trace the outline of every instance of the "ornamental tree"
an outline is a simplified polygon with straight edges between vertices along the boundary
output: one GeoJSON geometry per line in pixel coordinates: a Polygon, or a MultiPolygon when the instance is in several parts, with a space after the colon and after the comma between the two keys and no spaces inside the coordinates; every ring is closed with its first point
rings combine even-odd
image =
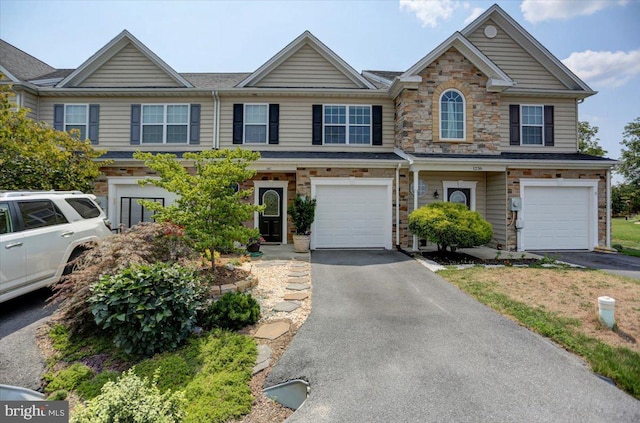
{"type": "Polygon", "coordinates": [[[604,157],[608,152],[602,148],[599,143],[600,139],[596,137],[599,130],[598,126],[592,126],[586,121],[580,121],[578,124],[578,151],[581,153],[599,157],[604,157]]]}
{"type": "Polygon", "coordinates": [[[445,251],[448,247],[453,253],[458,248],[467,248],[482,245],[491,241],[493,234],[492,225],[481,217],[479,213],[468,209],[465,205],[448,202],[438,202],[420,208],[412,212],[409,216],[409,230],[414,234],[437,244],[439,251],[445,251]]]}
{"type": "MultiPolygon", "coordinates": [[[[27,117],[28,109],[22,108],[16,109],[16,105],[10,101],[11,92],[9,85],[0,85],[0,169],[0,189],[7,190],[79,190],[91,193],[93,181],[99,176],[101,164],[94,161],[105,153],[95,150],[89,141],[79,139],[79,133],[76,129],[70,133],[56,130],[46,124],[27,117]]],[[[110,163],[103,160],[102,165],[110,163]]]]}
{"type": "MultiPolygon", "coordinates": [[[[240,189],[240,184],[254,176],[256,172],[249,168],[250,163],[260,158],[259,153],[239,148],[235,150],[210,150],[194,153],[185,153],[182,158],[193,163],[194,174],[173,154],[155,154],[148,152],[135,152],[134,158],[144,161],[145,165],[156,172],[160,178],[140,181],[142,185],[151,184],[165,189],[178,195],[178,199],[168,207],[152,201],[140,201],[143,206],[155,212],[154,218],[158,221],[167,221],[183,227],[187,236],[193,240],[198,251],[205,255],[210,252],[212,259],[215,251],[232,249],[235,241],[246,244],[250,238],[260,238],[259,229],[245,227],[243,223],[252,220],[254,212],[262,210],[262,206],[253,205],[246,201],[253,192],[253,189],[240,189]]],[[[213,258],[211,268],[215,269],[213,258]]]]}
{"type": "Polygon", "coordinates": [[[623,147],[619,165],[617,171],[624,176],[627,182],[636,187],[640,186],[640,117],[638,117],[625,126],[623,135],[624,137],[621,143],[623,147]]]}

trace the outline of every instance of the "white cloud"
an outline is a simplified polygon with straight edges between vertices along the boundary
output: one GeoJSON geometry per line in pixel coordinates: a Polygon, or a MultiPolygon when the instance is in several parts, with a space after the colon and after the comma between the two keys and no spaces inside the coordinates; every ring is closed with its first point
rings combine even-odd
{"type": "Polygon", "coordinates": [[[422,24],[423,27],[428,26],[436,28],[440,20],[446,20],[450,18],[455,8],[459,7],[459,2],[450,0],[400,0],[399,3],[400,10],[406,9],[410,12],[413,12],[422,24]]]}
{"type": "Polygon", "coordinates": [[[574,52],[567,58],[561,61],[567,66],[580,78],[594,85],[610,87],[619,87],[625,84],[633,77],[640,75],[640,49],[627,52],[619,51],[615,52],[607,51],[601,51],[597,52],[589,50],[582,52],[574,52]]]}
{"type": "Polygon", "coordinates": [[[482,8],[474,8],[469,16],[465,19],[464,24],[466,25],[470,23],[481,15],[484,11],[484,9],[482,8]]]}
{"type": "Polygon", "coordinates": [[[520,7],[525,19],[530,22],[534,23],[547,20],[560,19],[567,19],[581,15],[590,15],[600,10],[613,5],[624,5],[629,2],[626,0],[613,1],[609,0],[583,0],[579,1],[565,0],[523,0],[520,7]]]}

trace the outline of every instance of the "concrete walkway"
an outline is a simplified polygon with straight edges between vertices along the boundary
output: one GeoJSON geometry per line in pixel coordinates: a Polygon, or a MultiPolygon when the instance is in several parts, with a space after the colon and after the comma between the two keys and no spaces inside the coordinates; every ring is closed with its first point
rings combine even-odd
{"type": "Polygon", "coordinates": [[[267,386],[297,378],[305,379],[311,383],[311,393],[306,403],[288,420],[292,422],[449,422],[524,422],[596,422],[601,421],[640,422],[640,402],[592,374],[582,361],[546,340],[483,306],[416,262],[399,253],[384,251],[314,251],[312,255],[313,311],[267,379],[267,386]]]}

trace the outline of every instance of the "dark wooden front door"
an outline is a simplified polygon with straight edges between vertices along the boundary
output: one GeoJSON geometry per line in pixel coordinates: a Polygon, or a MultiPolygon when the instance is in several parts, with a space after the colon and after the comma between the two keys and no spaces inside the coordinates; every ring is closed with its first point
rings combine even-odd
{"type": "Polygon", "coordinates": [[[259,228],[262,236],[266,242],[282,242],[282,230],[283,218],[282,214],[283,206],[283,188],[259,188],[259,204],[266,207],[259,217],[259,228]]]}
{"type": "Polygon", "coordinates": [[[471,193],[471,189],[467,188],[447,188],[447,201],[456,203],[465,204],[469,209],[470,207],[471,193]]]}

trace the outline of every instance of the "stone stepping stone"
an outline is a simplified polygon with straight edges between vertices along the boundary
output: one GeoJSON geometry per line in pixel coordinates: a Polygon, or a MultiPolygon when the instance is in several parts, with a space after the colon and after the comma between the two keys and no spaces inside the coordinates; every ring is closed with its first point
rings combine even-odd
{"type": "Polygon", "coordinates": [[[302,262],[294,262],[291,266],[291,267],[296,268],[308,268],[308,263],[302,262]]]}
{"type": "Polygon", "coordinates": [[[309,275],[309,272],[290,272],[288,276],[291,277],[305,277],[309,275]]]}
{"type": "Polygon", "coordinates": [[[274,306],[273,311],[280,312],[291,312],[295,310],[300,307],[300,304],[296,302],[288,301],[284,301],[278,303],[274,306]]]}
{"type": "Polygon", "coordinates": [[[306,284],[309,282],[309,278],[307,277],[297,277],[295,278],[289,278],[287,282],[289,283],[300,284],[306,284]]]}
{"type": "Polygon", "coordinates": [[[298,292],[294,293],[291,293],[285,294],[284,299],[286,301],[291,301],[295,300],[298,301],[303,300],[309,297],[309,293],[307,292],[298,292]]]}
{"type": "Polygon", "coordinates": [[[270,365],[272,352],[271,348],[267,345],[258,345],[258,354],[255,365],[253,369],[252,374],[253,375],[265,369],[270,365]]]}
{"type": "Polygon", "coordinates": [[[301,291],[309,288],[309,285],[302,284],[296,283],[291,283],[286,286],[286,289],[298,291],[301,291]]]}
{"type": "Polygon", "coordinates": [[[284,334],[289,331],[290,325],[285,322],[277,322],[275,323],[265,324],[261,326],[258,330],[253,336],[257,338],[273,340],[278,338],[284,334]]]}

